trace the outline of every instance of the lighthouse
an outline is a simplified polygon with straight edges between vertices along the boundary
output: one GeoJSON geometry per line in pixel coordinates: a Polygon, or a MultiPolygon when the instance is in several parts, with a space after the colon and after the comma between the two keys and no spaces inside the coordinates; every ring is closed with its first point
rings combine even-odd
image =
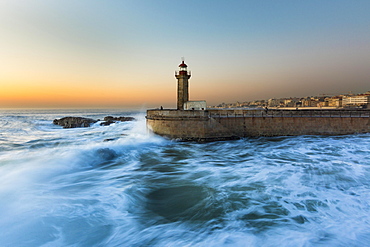
{"type": "Polygon", "coordinates": [[[188,66],[185,63],[183,59],[182,62],[179,66],[179,70],[175,72],[175,78],[176,76],[178,82],[177,89],[177,110],[184,110],[184,104],[189,101],[189,91],[188,93],[189,87],[189,83],[188,81],[191,76],[191,73],[187,69],[188,66]]]}

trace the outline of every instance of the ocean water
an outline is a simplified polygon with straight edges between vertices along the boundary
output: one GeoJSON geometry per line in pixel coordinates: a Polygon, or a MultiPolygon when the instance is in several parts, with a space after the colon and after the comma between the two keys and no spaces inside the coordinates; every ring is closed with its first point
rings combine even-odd
{"type": "Polygon", "coordinates": [[[370,246],[370,135],[277,137],[271,138],[264,137],[202,144],[167,140],[147,132],[145,125],[145,113],[107,110],[63,110],[0,110],[0,246],[216,246],[370,246]],[[98,123],[89,128],[64,129],[51,123],[53,119],[68,116],[79,116],[100,119],[107,115],[118,116],[134,116],[137,121],[117,123],[109,126],[102,126],[98,123]]]}

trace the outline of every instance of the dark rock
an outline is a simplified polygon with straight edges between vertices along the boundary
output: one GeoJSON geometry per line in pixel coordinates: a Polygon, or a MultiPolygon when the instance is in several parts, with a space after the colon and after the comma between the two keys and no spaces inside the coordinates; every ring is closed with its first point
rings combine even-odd
{"type": "Polygon", "coordinates": [[[128,121],[132,121],[136,119],[132,117],[120,117],[106,116],[104,119],[104,121],[119,121],[123,122],[128,121]]]}
{"type": "Polygon", "coordinates": [[[106,138],[108,139],[104,139],[104,142],[117,140],[119,138],[106,138]]]}
{"type": "Polygon", "coordinates": [[[118,121],[124,122],[127,121],[132,121],[136,119],[132,117],[120,117],[106,116],[104,119],[105,122],[100,123],[101,126],[107,126],[118,121]]]}
{"type": "Polygon", "coordinates": [[[101,123],[99,124],[102,126],[107,126],[111,124],[116,122],[117,121],[109,120],[101,123]]]}
{"type": "Polygon", "coordinates": [[[55,119],[53,122],[53,124],[61,126],[63,126],[63,128],[69,128],[86,127],[90,127],[90,125],[98,121],[89,118],[77,117],[65,117],[60,119],[55,119]]]}

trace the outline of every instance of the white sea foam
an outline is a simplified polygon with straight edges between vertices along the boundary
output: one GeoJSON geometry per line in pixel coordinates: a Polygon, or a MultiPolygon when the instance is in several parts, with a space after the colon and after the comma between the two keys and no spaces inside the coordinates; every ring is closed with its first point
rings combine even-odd
{"type": "Polygon", "coordinates": [[[102,111],[36,112],[2,112],[0,142],[0,242],[6,246],[221,246],[366,246],[370,241],[370,134],[333,137],[305,136],[299,137],[253,138],[236,141],[201,144],[170,141],[146,132],[144,113],[106,112],[102,111]],[[89,128],[65,129],[52,125],[52,120],[69,115],[102,118],[107,115],[121,116],[126,115],[134,116],[137,121],[102,126],[98,123],[89,128]]]}

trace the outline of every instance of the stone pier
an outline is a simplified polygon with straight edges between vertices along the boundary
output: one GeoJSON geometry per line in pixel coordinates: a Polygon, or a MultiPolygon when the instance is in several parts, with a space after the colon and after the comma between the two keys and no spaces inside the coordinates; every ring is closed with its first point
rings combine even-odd
{"type": "Polygon", "coordinates": [[[147,127],[156,134],[173,139],[188,141],[210,141],[235,139],[243,137],[274,136],[318,135],[338,135],[362,133],[366,133],[370,132],[370,110],[281,110],[228,110],[211,109],[207,110],[147,110],[147,127]]]}

